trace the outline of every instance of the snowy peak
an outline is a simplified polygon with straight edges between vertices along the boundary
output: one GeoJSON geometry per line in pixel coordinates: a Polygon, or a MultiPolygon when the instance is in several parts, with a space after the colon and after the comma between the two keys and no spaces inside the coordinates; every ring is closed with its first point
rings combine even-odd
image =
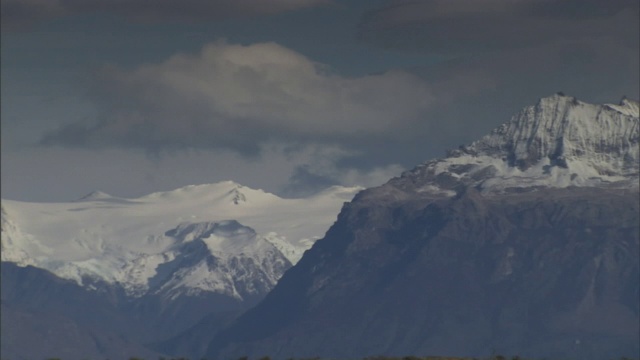
{"type": "Polygon", "coordinates": [[[282,199],[275,195],[264,191],[260,189],[253,189],[239,184],[232,181],[217,182],[219,183],[196,185],[190,185],[169,191],[152,193],[135,200],[142,201],[165,201],[172,202],[176,201],[203,202],[213,203],[221,205],[250,205],[254,206],[276,201],[281,201],[282,199]]]}
{"type": "Polygon", "coordinates": [[[2,260],[16,263],[21,266],[31,265],[48,270],[60,277],[73,280],[89,288],[92,283],[104,282],[122,287],[129,296],[138,297],[154,291],[173,297],[179,294],[195,294],[202,291],[220,293],[243,299],[268,291],[285,269],[297,262],[334,221],[344,201],[350,200],[358,188],[332,188],[322,196],[299,199],[285,199],[229,181],[219,183],[187,186],[174,190],[154,193],[137,198],[117,198],[101,192],[93,192],[79,201],[59,203],[39,203],[2,200],[2,260]]]}
{"type": "Polygon", "coordinates": [[[153,292],[172,299],[181,294],[196,295],[204,291],[225,294],[240,300],[261,296],[270,290],[284,273],[292,264],[274,245],[257,235],[252,228],[245,226],[234,220],[227,221],[187,224],[181,225],[165,234],[176,238],[177,242],[172,251],[164,256],[168,261],[157,266],[154,277],[149,279],[148,288],[153,292]]]}
{"type": "MultiPolygon", "coordinates": [[[[489,135],[471,145],[468,149],[471,153],[506,156],[510,166],[516,166],[522,170],[530,167],[544,158],[548,158],[560,166],[566,166],[566,158],[583,158],[595,161],[612,163],[613,157],[617,157],[624,162],[622,168],[613,170],[623,171],[629,168],[637,168],[638,150],[638,115],[630,116],[618,111],[610,111],[611,107],[588,104],[571,97],[557,95],[541,99],[537,105],[525,108],[509,122],[497,128],[489,135]]],[[[614,167],[619,164],[608,164],[614,167]]]]}
{"type": "Polygon", "coordinates": [[[244,252],[255,244],[257,235],[254,229],[243,225],[235,220],[225,220],[218,222],[186,223],[179,224],[176,228],[166,232],[165,235],[176,239],[176,244],[181,244],[199,239],[203,240],[206,244],[210,251],[225,254],[239,254],[244,252]]]}
{"type": "Polygon", "coordinates": [[[524,108],[508,122],[493,130],[490,134],[471,144],[448,152],[448,158],[431,161],[405,174],[404,178],[414,176],[422,184],[420,190],[450,196],[463,187],[474,186],[483,192],[501,192],[507,189],[524,188],[581,186],[638,187],[640,139],[638,103],[625,99],[618,105],[596,105],[582,102],[573,97],[557,94],[543,99],[535,105],[524,108]]]}
{"type": "Polygon", "coordinates": [[[240,191],[241,186],[237,186],[239,187],[236,187],[228,193],[231,197],[231,200],[233,204],[238,205],[247,201],[246,195],[240,191]]]}
{"type": "MultiPolygon", "coordinates": [[[[235,255],[249,253],[249,250],[256,251],[256,246],[263,240],[256,239],[257,235],[255,231],[251,228],[243,225],[234,220],[228,220],[216,224],[208,236],[202,238],[211,252],[227,255],[235,255]]],[[[265,242],[270,247],[272,247],[271,243],[265,242]]]]}
{"type": "Polygon", "coordinates": [[[84,196],[77,200],[76,199],[77,202],[88,201],[93,201],[108,200],[113,198],[114,197],[104,192],[96,190],[84,196]]]}

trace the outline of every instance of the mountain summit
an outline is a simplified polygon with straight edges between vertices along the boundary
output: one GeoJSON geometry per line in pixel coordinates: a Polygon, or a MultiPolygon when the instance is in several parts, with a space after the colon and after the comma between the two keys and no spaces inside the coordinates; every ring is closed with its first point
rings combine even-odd
{"type": "Polygon", "coordinates": [[[363,191],[343,207],[336,223],[281,279],[265,299],[216,336],[205,355],[220,358],[250,356],[351,358],[378,355],[403,356],[407,354],[485,357],[495,353],[530,358],[599,359],[640,356],[640,284],[640,211],[638,185],[639,120],[637,103],[625,99],[620,105],[591,105],[563,95],[554,95],[526,108],[485,137],[448,153],[446,158],[426,162],[383,185],[363,191]]]}
{"type": "Polygon", "coordinates": [[[640,151],[638,103],[625,99],[618,105],[596,105],[585,103],[571,97],[556,94],[540,100],[536,105],[525,108],[506,123],[493,130],[490,134],[471,144],[449,151],[446,158],[430,161],[405,174],[393,183],[404,188],[451,196],[458,190],[473,187],[483,193],[502,193],[512,191],[529,191],[541,187],[565,188],[569,186],[623,188],[638,187],[640,151]]]}

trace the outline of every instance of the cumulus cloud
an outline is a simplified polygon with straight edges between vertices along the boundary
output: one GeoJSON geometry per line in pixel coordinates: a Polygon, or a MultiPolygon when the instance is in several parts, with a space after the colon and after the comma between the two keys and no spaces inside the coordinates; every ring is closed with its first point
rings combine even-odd
{"type": "Polygon", "coordinates": [[[209,0],[102,0],[3,0],[1,4],[2,26],[6,29],[21,29],[43,20],[64,16],[75,15],[84,13],[101,12],[116,14],[136,22],[158,22],[162,21],[185,22],[213,21],[231,18],[269,15],[298,9],[325,5],[331,3],[331,0],[209,0]]]}
{"type": "Polygon", "coordinates": [[[344,77],[294,51],[274,43],[239,45],[219,41],[205,46],[199,54],[178,54],[161,63],[144,65],[132,70],[110,66],[101,70],[95,80],[92,99],[102,111],[102,118],[94,124],[73,123],[46,135],[42,140],[42,144],[88,147],[122,146],[160,152],[165,150],[191,148],[225,148],[248,154],[259,152],[260,146],[269,143],[342,143],[360,139],[392,138],[411,132],[412,125],[419,121],[433,100],[432,90],[418,77],[404,71],[391,71],[381,74],[358,77],[344,77]]]}
{"type": "Polygon", "coordinates": [[[530,46],[560,40],[585,40],[605,37],[624,39],[630,44],[637,44],[639,4],[637,0],[613,0],[609,1],[591,0],[430,0],[422,1],[396,0],[384,7],[366,14],[360,25],[360,37],[366,41],[387,47],[461,54],[491,51],[530,46]]]}

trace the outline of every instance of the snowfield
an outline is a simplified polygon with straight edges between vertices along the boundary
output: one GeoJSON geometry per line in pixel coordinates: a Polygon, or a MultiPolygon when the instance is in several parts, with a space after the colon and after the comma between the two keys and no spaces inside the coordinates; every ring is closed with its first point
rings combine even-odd
{"type": "Polygon", "coordinates": [[[171,191],[154,193],[138,198],[120,198],[96,191],[74,202],[56,203],[36,203],[2,200],[2,261],[14,262],[22,266],[31,265],[48,270],[63,278],[72,279],[83,285],[88,279],[120,284],[131,296],[143,296],[147,291],[181,292],[213,291],[239,298],[256,286],[254,280],[270,288],[288,267],[296,263],[317,239],[321,238],[335,220],[343,203],[349,201],[361,188],[333,187],[308,198],[284,199],[266,192],[249,188],[231,181],[188,186],[171,191]]]}

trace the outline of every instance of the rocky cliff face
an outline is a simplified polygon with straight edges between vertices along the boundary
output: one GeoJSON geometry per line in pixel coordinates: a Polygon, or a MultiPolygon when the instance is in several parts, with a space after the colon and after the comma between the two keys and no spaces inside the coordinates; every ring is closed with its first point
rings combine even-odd
{"type": "Polygon", "coordinates": [[[428,162],[378,188],[364,190],[342,209],[337,222],[283,278],[265,299],[210,342],[207,355],[229,358],[245,355],[287,357],[360,357],[370,355],[423,355],[484,356],[493,352],[532,357],[591,359],[639,356],[640,291],[639,287],[640,213],[638,202],[638,104],[626,100],[619,105],[590,105],[558,94],[527,108],[483,139],[449,153],[447,158],[428,162]]]}

